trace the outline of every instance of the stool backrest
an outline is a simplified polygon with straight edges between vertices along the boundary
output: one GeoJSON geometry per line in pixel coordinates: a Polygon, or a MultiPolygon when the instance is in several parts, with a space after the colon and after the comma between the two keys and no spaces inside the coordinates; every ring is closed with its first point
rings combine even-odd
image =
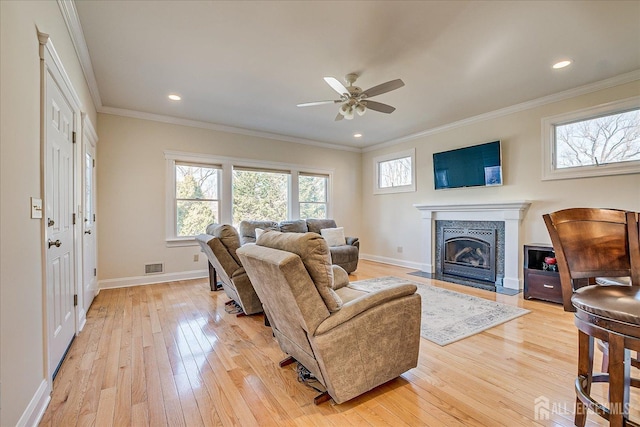
{"type": "Polygon", "coordinates": [[[556,255],[561,282],[565,311],[574,311],[570,301],[574,289],[573,280],[601,277],[620,277],[631,276],[633,285],[640,285],[640,279],[638,255],[638,221],[636,213],[610,209],[584,208],[571,208],[543,215],[556,255]],[[634,257],[632,269],[632,252],[634,257]]]}

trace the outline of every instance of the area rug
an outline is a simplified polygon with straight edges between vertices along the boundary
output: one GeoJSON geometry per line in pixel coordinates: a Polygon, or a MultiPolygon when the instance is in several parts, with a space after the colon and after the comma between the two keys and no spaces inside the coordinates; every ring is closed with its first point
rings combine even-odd
{"type": "Polygon", "coordinates": [[[390,276],[353,282],[349,283],[351,287],[368,291],[378,290],[393,285],[403,283],[414,283],[417,287],[417,293],[421,295],[422,301],[421,334],[422,337],[439,345],[443,346],[473,335],[528,313],[530,311],[521,308],[496,302],[453,291],[390,276]]]}

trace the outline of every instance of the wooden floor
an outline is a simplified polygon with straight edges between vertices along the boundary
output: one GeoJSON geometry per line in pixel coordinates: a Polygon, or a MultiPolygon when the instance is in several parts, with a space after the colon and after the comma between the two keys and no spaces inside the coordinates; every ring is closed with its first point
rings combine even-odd
{"type": "MultiPolygon", "coordinates": [[[[574,397],[573,386],[577,358],[576,333],[572,314],[563,312],[559,305],[522,299],[522,295],[508,296],[408,275],[411,270],[363,261],[351,280],[392,275],[530,309],[532,313],[444,347],[421,339],[419,366],[398,378],[346,403],[337,406],[331,401],[315,407],[312,401],[317,392],[298,382],[294,364],[280,369],[277,364],[284,357],[261,315],[240,318],[225,312],[224,303],[229,300],[223,292],[210,292],[206,279],[100,291],[88,313],[86,326],[74,341],[54,383],[52,399],[40,425],[67,426],[163,426],[261,425],[340,426],[352,425],[365,426],[467,426],[572,425],[574,397]],[[534,411],[536,399],[550,410],[549,420],[537,420],[534,411]]],[[[632,414],[640,420],[638,394],[634,391],[632,398],[632,414]]],[[[587,425],[606,425],[603,420],[591,413],[587,425]]]]}

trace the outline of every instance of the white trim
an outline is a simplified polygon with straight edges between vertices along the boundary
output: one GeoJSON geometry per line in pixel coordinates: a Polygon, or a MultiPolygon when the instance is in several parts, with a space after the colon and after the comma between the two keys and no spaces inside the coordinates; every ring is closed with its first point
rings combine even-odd
{"type": "Polygon", "coordinates": [[[16,424],[16,427],[37,426],[41,420],[48,405],[51,399],[49,385],[46,379],[43,379],[28,405],[20,418],[16,424]]]}
{"type": "Polygon", "coordinates": [[[640,161],[621,162],[594,166],[580,166],[569,168],[555,169],[555,126],[573,122],[587,120],[601,116],[623,112],[628,110],[640,108],[640,95],[624,99],[544,118],[541,121],[541,138],[543,158],[542,163],[542,181],[616,175],[640,173],[640,161]]]}
{"type": "Polygon", "coordinates": [[[373,160],[373,194],[386,194],[412,192],[416,191],[416,148],[411,148],[411,149],[395,152],[374,157],[373,160]],[[383,188],[379,186],[380,182],[380,178],[379,174],[380,168],[380,163],[406,158],[406,157],[410,157],[411,161],[411,183],[408,185],[389,187],[383,188]]]}
{"type": "Polygon", "coordinates": [[[135,286],[156,284],[176,281],[198,279],[208,277],[208,270],[193,270],[189,271],[149,275],[100,280],[98,286],[100,290],[135,286]]]}
{"type": "Polygon", "coordinates": [[[352,147],[290,136],[255,130],[246,129],[224,125],[169,116],[111,107],[105,107],[103,106],[97,109],[101,113],[133,118],[165,123],[217,131],[256,137],[280,141],[289,142],[320,147],[330,149],[354,152],[361,152],[361,148],[352,147]]]}
{"type": "MultiPolygon", "coordinates": [[[[63,65],[63,64],[48,34],[38,31],[37,34],[40,45],[45,49],[40,49],[40,59],[46,62],[46,67],[50,68],[52,66],[56,67],[54,71],[60,74],[60,78],[55,80],[64,90],[68,91],[68,95],[73,99],[69,100],[72,101],[77,110],[82,110],[83,106],[77,93],[71,84],[71,80],[63,65]],[[45,61],[45,54],[49,54],[51,61],[45,61]]],[[[52,74],[52,75],[55,79],[56,75],[52,74]]]]}
{"type": "Polygon", "coordinates": [[[81,23],[75,6],[75,2],[71,0],[58,0],[58,5],[61,11],[71,39],[81,66],[90,93],[93,101],[96,108],[101,107],[102,103],[89,52],[84,35],[81,23]]]}
{"type": "Polygon", "coordinates": [[[374,255],[362,253],[359,254],[360,259],[391,265],[408,268],[416,269],[422,271],[427,271],[429,265],[422,263],[392,258],[374,255]]]}
{"type": "Polygon", "coordinates": [[[419,138],[471,125],[477,123],[497,118],[522,111],[565,100],[586,94],[632,82],[640,79],[640,70],[634,70],[634,71],[616,76],[608,79],[567,90],[561,92],[493,111],[474,116],[416,133],[364,148],[362,148],[361,152],[369,152],[392,146],[419,138]]]}

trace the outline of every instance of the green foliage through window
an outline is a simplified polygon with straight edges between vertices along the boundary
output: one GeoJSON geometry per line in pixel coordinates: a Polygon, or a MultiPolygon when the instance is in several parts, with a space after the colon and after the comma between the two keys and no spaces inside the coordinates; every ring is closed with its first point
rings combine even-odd
{"type": "Polygon", "coordinates": [[[282,221],[288,219],[289,174],[280,172],[258,171],[235,169],[233,173],[233,223],[238,224],[243,220],[263,220],[282,221]]]}
{"type": "Polygon", "coordinates": [[[327,189],[328,177],[324,176],[301,175],[299,177],[299,195],[300,219],[315,218],[323,219],[327,217],[327,189]]]}
{"type": "Polygon", "coordinates": [[[176,164],[175,170],[176,178],[176,235],[180,237],[194,236],[205,232],[207,225],[213,222],[218,222],[219,212],[218,194],[219,168],[180,164],[176,164]]]}

